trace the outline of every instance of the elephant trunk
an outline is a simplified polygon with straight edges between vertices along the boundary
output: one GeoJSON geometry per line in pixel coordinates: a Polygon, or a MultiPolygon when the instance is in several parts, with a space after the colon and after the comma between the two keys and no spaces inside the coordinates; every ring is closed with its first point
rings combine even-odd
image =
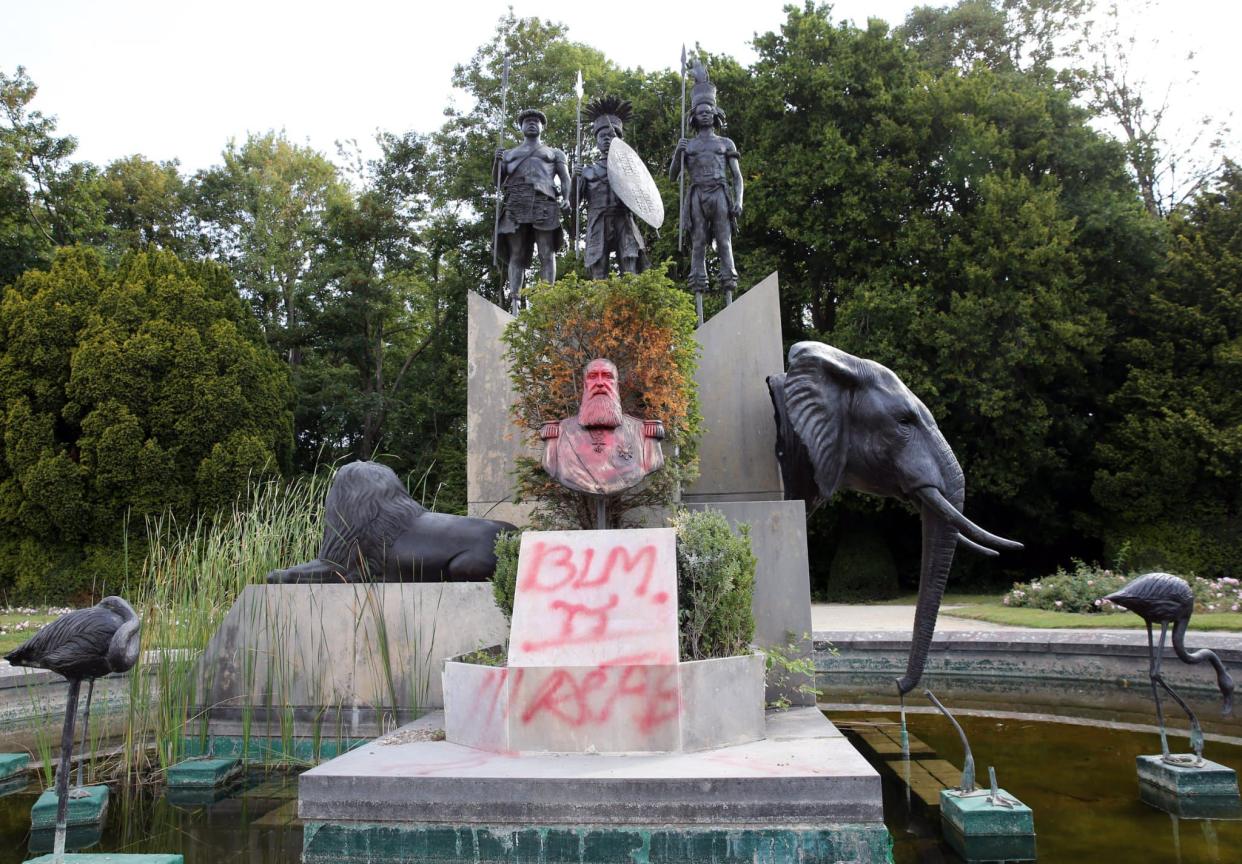
{"type": "MultiPolygon", "coordinates": [[[[927,500],[922,500],[920,509],[922,524],[922,548],[919,590],[910,652],[905,675],[897,683],[899,692],[903,696],[917,686],[922,676],[949,573],[960,534],[956,525],[927,500]]],[[[943,474],[944,490],[933,489],[937,497],[959,513],[964,503],[965,485],[962,471],[948,444],[941,439],[939,455],[943,474]]]]}

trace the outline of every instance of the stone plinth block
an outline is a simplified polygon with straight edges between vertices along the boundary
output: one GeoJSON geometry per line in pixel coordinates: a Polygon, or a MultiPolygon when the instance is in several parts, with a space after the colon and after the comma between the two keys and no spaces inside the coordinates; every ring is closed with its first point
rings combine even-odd
{"type": "Polygon", "coordinates": [[[1032,861],[1036,859],[1036,843],[1032,810],[1002,789],[999,794],[1014,804],[1007,806],[991,801],[986,789],[966,795],[956,790],[941,790],[940,795],[940,808],[943,834],[955,851],[967,861],[1032,861]]]}
{"type": "Polygon", "coordinates": [[[241,772],[242,768],[240,759],[234,757],[224,758],[203,757],[185,760],[170,767],[166,773],[166,786],[170,788],[210,788],[226,784],[241,772]]]}
{"type": "Polygon", "coordinates": [[[522,535],[510,638],[509,661],[510,667],[591,667],[609,665],[676,665],[679,653],[675,532],[670,528],[632,530],[527,532],[522,535]]]}
{"type": "MultiPolygon", "coordinates": [[[[793,659],[810,659],[813,651],[811,605],[805,507],[801,500],[781,501],[724,501],[707,504],[688,504],[689,509],[712,509],[721,512],[733,527],[741,523],[749,524],[752,549],[757,559],[752,607],[755,620],[754,642],[762,648],[779,647],[793,659]]],[[[768,681],[767,698],[770,702],[783,697],[795,705],[815,705],[815,694],[799,691],[800,686],[814,686],[813,676],[788,674],[782,681],[768,681]]]]}
{"type": "Polygon", "coordinates": [[[24,773],[28,767],[29,755],[25,753],[1,753],[0,758],[0,783],[8,781],[24,773]]]}
{"type": "Polygon", "coordinates": [[[242,734],[235,728],[250,706],[255,734],[280,736],[281,717],[293,713],[296,736],[313,736],[317,727],[324,739],[370,737],[377,734],[384,718],[401,722],[443,702],[440,673],[444,659],[506,640],[507,624],[495,604],[490,583],[359,583],[347,584],[251,585],[242,592],[208,645],[199,664],[200,689],[210,717],[212,734],[242,734]],[[272,715],[264,715],[265,706],[278,706],[272,715]]]}
{"type": "Polygon", "coordinates": [[[538,752],[595,753],[696,751],[759,740],[764,734],[764,658],[759,654],[671,664],[576,667],[491,667],[458,662],[447,662],[444,675],[446,738],[453,743],[495,752],[538,752]]]}
{"type": "Polygon", "coordinates": [[[699,328],[694,335],[701,348],[701,357],[695,376],[705,431],[699,443],[699,478],[683,489],[684,502],[780,500],[783,496],[779,467],[775,454],[776,430],[774,411],[765,382],[767,376],[784,372],[784,362],[777,273],[773,273],[699,328]]]}
{"type": "Polygon", "coordinates": [[[444,673],[446,736],[452,742],[499,752],[657,752],[701,749],[754,740],[763,734],[763,659],[758,655],[679,663],[675,534],[671,528],[608,531],[527,532],[522,536],[507,668],[449,662],[444,673]]]}
{"type": "MultiPolygon", "coordinates": [[[[67,825],[87,825],[101,822],[106,814],[109,800],[109,788],[105,785],[80,787],[85,794],[75,798],[71,787],[67,810],[67,825]]],[[[58,799],[54,787],[44,791],[33,806],[31,813],[32,825],[33,829],[54,828],[56,823],[57,803],[58,799]]]]}
{"type": "Polygon", "coordinates": [[[531,505],[512,504],[514,487],[513,474],[518,456],[526,455],[538,459],[540,454],[528,439],[528,432],[515,425],[509,413],[514,397],[502,334],[514,317],[474,292],[467,292],[467,347],[468,351],[466,431],[467,435],[467,499],[468,515],[502,520],[521,525],[528,521],[531,505]]]}
{"type": "Polygon", "coordinates": [[[1239,797],[1239,790],[1236,772],[1232,769],[1206,759],[1198,766],[1172,764],[1165,762],[1160,755],[1144,755],[1135,757],[1140,783],[1156,787],[1179,797],[1220,796],[1239,797]]]}

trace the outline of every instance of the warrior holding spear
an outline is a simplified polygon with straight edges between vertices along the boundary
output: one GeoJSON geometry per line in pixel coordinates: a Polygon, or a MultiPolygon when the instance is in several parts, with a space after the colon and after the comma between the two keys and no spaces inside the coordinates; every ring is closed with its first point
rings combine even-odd
{"type": "Polygon", "coordinates": [[[742,209],[743,185],[738,149],[732,140],[719,134],[725,124],[725,114],[716,106],[716,86],[710,82],[701,58],[695,57],[689,70],[695,82],[691,90],[691,107],[687,119],[694,132],[692,137],[679,139],[669,169],[670,179],[676,180],[688,172],[690,184],[689,194],[682,201],[681,223],[688,223],[691,243],[691,265],[688,283],[695,293],[701,316],[701,294],[708,289],[706,254],[708,243],[714,241],[719,261],[719,283],[725,294],[725,305],[731,302],[738,278],[733,261],[732,241],[742,209]]]}
{"type": "Polygon", "coordinates": [[[503,205],[496,229],[495,251],[499,260],[507,269],[507,285],[512,311],[515,315],[521,307],[521,289],[536,246],[540,262],[539,278],[548,283],[554,282],[556,275],[556,254],[566,246],[560,211],[569,209],[568,193],[570,182],[566,153],[544,144],[540,137],[548,121],[542,111],[531,108],[520,112],[518,119],[525,141],[511,149],[497,148],[493,165],[493,177],[503,195],[503,205]]]}

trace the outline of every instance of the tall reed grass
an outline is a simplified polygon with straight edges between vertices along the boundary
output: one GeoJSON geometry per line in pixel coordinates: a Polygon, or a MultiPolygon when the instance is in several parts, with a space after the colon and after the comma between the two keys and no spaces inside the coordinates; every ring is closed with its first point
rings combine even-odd
{"type": "MultiPolygon", "coordinates": [[[[323,501],[332,476],[329,472],[288,482],[274,481],[254,484],[230,512],[181,524],[168,516],[147,522],[148,552],[141,570],[123,592],[142,616],[144,663],[129,676],[129,696],[123,743],[122,777],[144,777],[164,770],[184,757],[186,735],[206,737],[207,723],[198,660],[228,611],[246,586],[263,582],[269,570],[317,557],[320,539],[323,501]]],[[[255,658],[245,659],[253,669],[255,658]]]]}

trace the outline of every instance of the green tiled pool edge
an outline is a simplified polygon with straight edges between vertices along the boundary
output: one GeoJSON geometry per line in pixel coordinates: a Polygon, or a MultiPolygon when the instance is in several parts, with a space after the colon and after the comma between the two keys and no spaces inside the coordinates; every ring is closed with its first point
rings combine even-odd
{"type": "Polygon", "coordinates": [[[684,864],[712,861],[721,864],[832,864],[855,861],[876,864],[892,863],[891,839],[883,824],[848,824],[800,828],[698,827],[694,828],[590,826],[509,827],[505,826],[453,826],[394,823],[308,822],[304,826],[303,864],[346,862],[448,861],[493,864],[588,862],[595,864],[684,864]]]}

